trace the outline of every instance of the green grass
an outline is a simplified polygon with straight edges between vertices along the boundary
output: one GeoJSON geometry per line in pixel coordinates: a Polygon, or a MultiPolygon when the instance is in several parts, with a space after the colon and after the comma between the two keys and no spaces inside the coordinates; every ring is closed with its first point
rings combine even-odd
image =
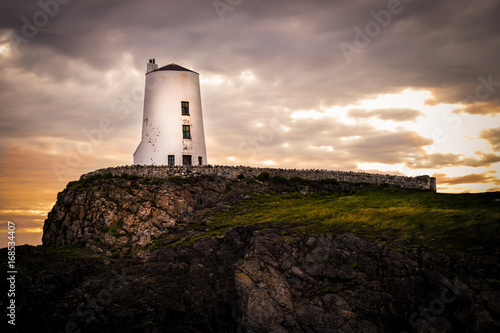
{"type": "MultiPolygon", "coordinates": [[[[56,246],[56,245],[43,246],[44,249],[49,253],[54,256],[58,256],[66,258],[81,258],[86,259],[84,258],[99,259],[100,261],[100,257],[94,257],[93,252],[85,248],[85,243],[76,243],[78,244],[64,245],[60,245],[56,246]]],[[[47,261],[53,261],[53,256],[47,256],[47,261]]]]}
{"type": "Polygon", "coordinates": [[[265,195],[255,196],[227,213],[217,213],[208,225],[212,230],[241,225],[264,223],[286,228],[288,233],[349,232],[366,239],[383,239],[388,246],[398,243],[414,246],[422,245],[439,251],[454,252],[462,252],[467,254],[488,256],[500,245],[500,202],[484,198],[476,194],[443,194],[424,191],[396,189],[394,192],[383,186],[366,189],[352,195],[344,195],[334,194],[301,196],[296,193],[285,195],[265,195]]]}
{"type": "MultiPolygon", "coordinates": [[[[170,246],[180,246],[193,243],[200,239],[223,234],[229,228],[241,225],[264,224],[266,228],[278,228],[282,238],[291,239],[297,234],[319,233],[326,232],[337,234],[347,232],[352,233],[362,238],[379,240],[384,246],[390,246],[401,252],[413,246],[422,246],[449,253],[460,253],[487,257],[499,261],[496,254],[500,243],[500,202],[479,194],[446,194],[427,191],[406,190],[384,186],[370,186],[353,194],[345,193],[332,193],[332,186],[340,183],[335,179],[313,181],[295,177],[289,179],[279,176],[271,177],[265,171],[256,177],[260,182],[253,178],[242,182],[243,177],[239,177],[238,186],[266,186],[265,194],[256,194],[249,190],[251,198],[236,206],[229,212],[213,213],[213,218],[205,227],[195,228],[196,234],[164,242],[170,246]],[[309,185],[315,188],[314,192],[308,195],[302,195],[299,190],[309,185]]],[[[164,182],[178,183],[195,182],[195,178],[171,177],[167,180],[138,179],[134,176],[123,174],[119,177],[114,177],[109,173],[101,176],[99,174],[68,184],[68,189],[79,191],[96,191],[113,178],[128,180],[138,186],[139,182],[158,185],[164,182]]],[[[108,227],[97,227],[104,232],[110,232],[117,237],[121,236],[121,223],[108,227]]],[[[236,191],[234,183],[227,183],[226,192],[236,191]]],[[[157,242],[153,245],[160,248],[163,244],[157,242]]],[[[103,196],[110,196],[105,191],[103,196]]]]}
{"type": "Polygon", "coordinates": [[[270,178],[270,174],[269,173],[264,171],[265,172],[261,172],[257,177],[260,181],[265,181],[269,179],[270,178]]]}
{"type": "Polygon", "coordinates": [[[102,179],[102,175],[98,174],[97,174],[81,180],[74,182],[70,182],[67,187],[67,188],[71,188],[76,191],[78,192],[91,191],[97,191],[100,187],[100,183],[102,179]]]}

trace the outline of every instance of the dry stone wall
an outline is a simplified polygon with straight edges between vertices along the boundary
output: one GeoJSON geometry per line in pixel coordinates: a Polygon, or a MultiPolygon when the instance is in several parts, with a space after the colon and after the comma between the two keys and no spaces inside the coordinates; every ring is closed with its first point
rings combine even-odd
{"type": "Polygon", "coordinates": [[[111,173],[114,176],[119,176],[125,173],[142,177],[148,177],[154,179],[175,177],[192,177],[204,175],[215,175],[233,179],[241,175],[245,177],[255,177],[264,172],[269,173],[270,177],[279,176],[288,178],[297,177],[312,180],[329,179],[334,178],[339,181],[352,183],[387,184],[401,187],[402,188],[428,190],[436,191],[436,179],[427,175],[414,177],[358,172],[326,170],[322,169],[294,169],[262,168],[242,166],[220,166],[216,165],[192,166],[160,166],[130,165],[100,169],[81,176],[84,178],[99,174],[111,173]]]}

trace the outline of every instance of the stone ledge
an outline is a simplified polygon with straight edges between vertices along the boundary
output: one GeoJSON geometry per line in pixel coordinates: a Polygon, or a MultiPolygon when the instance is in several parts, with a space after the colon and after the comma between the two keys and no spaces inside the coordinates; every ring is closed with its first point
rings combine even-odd
{"type": "Polygon", "coordinates": [[[128,166],[111,167],[101,169],[82,175],[82,179],[98,174],[110,173],[114,176],[119,176],[124,173],[142,177],[157,178],[167,178],[175,176],[182,177],[209,175],[214,175],[233,179],[238,177],[241,173],[244,177],[255,177],[264,172],[268,172],[271,177],[278,176],[282,176],[287,178],[298,177],[311,180],[315,180],[335,178],[339,181],[354,183],[383,184],[398,186],[402,188],[428,190],[436,191],[436,178],[425,175],[415,177],[347,171],[340,171],[320,169],[294,169],[266,168],[242,166],[222,166],[218,165],[188,166],[161,166],[139,165],[130,165],[128,166]]]}

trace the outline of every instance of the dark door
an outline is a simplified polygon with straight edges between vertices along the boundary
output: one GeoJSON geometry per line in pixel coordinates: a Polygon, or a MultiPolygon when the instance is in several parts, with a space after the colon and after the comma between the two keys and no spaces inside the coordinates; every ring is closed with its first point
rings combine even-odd
{"type": "Polygon", "coordinates": [[[190,155],[183,155],[183,165],[192,165],[192,156],[190,155]]]}

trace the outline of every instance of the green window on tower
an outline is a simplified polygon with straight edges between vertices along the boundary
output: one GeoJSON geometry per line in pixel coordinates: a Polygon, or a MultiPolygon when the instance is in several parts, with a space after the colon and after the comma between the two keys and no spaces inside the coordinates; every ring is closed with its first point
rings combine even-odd
{"type": "Polygon", "coordinates": [[[189,110],[189,102],[187,101],[182,101],[181,104],[182,115],[190,115],[189,110]]]}
{"type": "Polygon", "coordinates": [[[183,137],[183,139],[191,139],[190,126],[191,125],[182,125],[183,137]]]}

